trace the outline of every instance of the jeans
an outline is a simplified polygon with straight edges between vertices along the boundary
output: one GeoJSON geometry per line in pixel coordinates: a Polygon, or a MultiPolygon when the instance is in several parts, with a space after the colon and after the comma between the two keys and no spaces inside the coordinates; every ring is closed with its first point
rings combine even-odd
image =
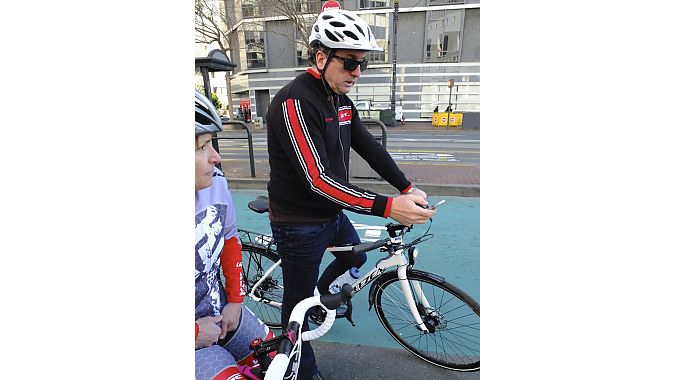
{"type": "MultiPolygon", "coordinates": [[[[313,295],[315,285],[322,294],[328,293],[328,287],[333,280],[353,266],[360,268],[366,261],[366,253],[356,256],[349,251],[339,252],[334,253],[335,259],[325,270],[318,282],[320,264],[325,251],[329,246],[352,245],[360,243],[360,238],[348,218],[343,212],[339,212],[334,220],[319,224],[283,224],[271,223],[272,232],[282,263],[284,290],[281,322],[283,327],[288,323],[292,309],[300,301],[313,295]]],[[[309,343],[303,343],[299,375],[299,379],[306,379],[318,372],[314,353],[309,343]]],[[[306,316],[302,325],[302,331],[309,330],[306,316]]]]}

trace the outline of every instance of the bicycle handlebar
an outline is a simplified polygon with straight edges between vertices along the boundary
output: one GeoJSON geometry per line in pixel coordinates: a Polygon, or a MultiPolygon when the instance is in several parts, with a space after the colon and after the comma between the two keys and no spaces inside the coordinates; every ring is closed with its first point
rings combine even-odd
{"type": "MultiPolygon", "coordinates": [[[[335,319],[335,309],[340,305],[342,301],[347,301],[352,295],[353,290],[351,284],[344,284],[339,293],[320,295],[307,298],[298,303],[292,311],[286,330],[287,334],[290,330],[292,336],[298,336],[305,315],[309,309],[315,306],[322,306],[327,312],[324,322],[316,328],[310,331],[303,332],[299,338],[303,341],[307,341],[316,339],[320,337],[330,330],[335,319]]],[[[287,369],[290,359],[291,352],[296,342],[290,342],[288,339],[281,342],[275,356],[269,366],[266,372],[265,379],[272,379],[274,380],[283,379],[287,369]]]]}
{"type": "Polygon", "coordinates": [[[361,253],[370,251],[381,247],[386,245],[390,240],[388,239],[382,239],[377,241],[368,243],[364,243],[356,245],[352,247],[352,253],[355,254],[361,254],[361,253]]]}

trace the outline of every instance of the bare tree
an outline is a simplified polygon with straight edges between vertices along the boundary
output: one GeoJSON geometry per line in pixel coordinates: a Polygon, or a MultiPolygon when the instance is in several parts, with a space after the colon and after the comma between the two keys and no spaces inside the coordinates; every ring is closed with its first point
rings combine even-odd
{"type": "MultiPolygon", "coordinates": [[[[238,37],[237,33],[247,31],[260,31],[265,30],[266,33],[275,33],[283,36],[289,40],[295,49],[296,43],[300,43],[306,51],[310,51],[308,40],[311,27],[315,21],[324,0],[195,0],[195,42],[207,44],[216,43],[223,51],[232,53],[232,49],[238,37]],[[265,22],[270,20],[267,16],[281,21],[288,20],[290,29],[280,33],[265,29],[265,22]],[[239,21],[238,17],[246,18],[246,22],[236,29],[235,28],[239,21]],[[241,7],[241,12],[235,12],[235,6],[241,7]],[[225,8],[230,9],[226,14],[225,8]]],[[[230,72],[226,72],[227,98],[230,105],[228,112],[232,119],[233,113],[230,72]]]]}
{"type": "Polygon", "coordinates": [[[284,19],[287,19],[295,32],[287,33],[282,35],[289,39],[293,44],[300,43],[305,47],[306,51],[311,50],[308,41],[311,27],[316,20],[317,16],[321,9],[321,4],[326,0],[248,0],[255,3],[259,10],[264,10],[264,15],[269,16],[280,16],[284,19]]]}
{"type": "MultiPolygon", "coordinates": [[[[232,29],[235,22],[235,17],[227,18],[225,10],[225,3],[221,0],[195,0],[195,42],[206,44],[217,43],[220,49],[226,52],[232,52],[232,48],[236,35],[232,29]]],[[[233,119],[233,110],[230,72],[226,70],[225,75],[227,88],[228,112],[230,118],[233,119]]]]}

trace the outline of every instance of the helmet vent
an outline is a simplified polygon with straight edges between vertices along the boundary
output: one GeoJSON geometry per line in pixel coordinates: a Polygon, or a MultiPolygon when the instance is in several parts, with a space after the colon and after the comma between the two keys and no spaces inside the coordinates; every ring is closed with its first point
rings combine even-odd
{"type": "Polygon", "coordinates": [[[335,17],[331,15],[322,15],[322,19],[325,20],[333,19],[335,17]]]}
{"type": "Polygon", "coordinates": [[[331,40],[335,42],[340,42],[338,38],[332,33],[328,30],[325,30],[326,36],[331,40]]]}
{"type": "Polygon", "coordinates": [[[332,21],[328,23],[335,27],[341,27],[339,28],[345,27],[345,24],[339,21],[332,21]]]}
{"type": "Polygon", "coordinates": [[[314,30],[315,32],[319,32],[319,28],[318,25],[314,25],[314,30]]]}
{"type": "Polygon", "coordinates": [[[335,34],[343,40],[345,39],[345,36],[339,32],[337,31],[335,31],[335,34]]]}
{"type": "Polygon", "coordinates": [[[344,17],[345,17],[352,21],[355,21],[355,19],[349,15],[344,13],[342,13],[344,17]]]}
{"type": "Polygon", "coordinates": [[[366,35],[362,29],[359,25],[356,24],[354,25],[357,30],[363,35],[366,36],[366,35]]]}
{"type": "Polygon", "coordinates": [[[346,35],[354,40],[359,41],[359,38],[353,32],[349,31],[344,31],[345,35],[346,35]]]}

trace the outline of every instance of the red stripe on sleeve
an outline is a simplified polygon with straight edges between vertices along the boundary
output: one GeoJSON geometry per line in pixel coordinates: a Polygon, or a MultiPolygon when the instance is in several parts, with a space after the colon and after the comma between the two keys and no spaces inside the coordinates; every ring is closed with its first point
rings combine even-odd
{"type": "Polygon", "coordinates": [[[303,131],[299,121],[297,112],[293,99],[287,99],[286,102],[288,117],[291,124],[292,133],[300,151],[302,159],[304,163],[313,185],[323,192],[350,205],[354,205],[370,209],[373,207],[374,201],[370,199],[356,197],[341,190],[333,186],[322,179],[320,170],[313,156],[311,147],[313,143],[307,139],[303,131]]]}
{"type": "Polygon", "coordinates": [[[383,216],[384,218],[388,218],[391,210],[391,206],[394,198],[388,197],[386,205],[383,216]]]}

